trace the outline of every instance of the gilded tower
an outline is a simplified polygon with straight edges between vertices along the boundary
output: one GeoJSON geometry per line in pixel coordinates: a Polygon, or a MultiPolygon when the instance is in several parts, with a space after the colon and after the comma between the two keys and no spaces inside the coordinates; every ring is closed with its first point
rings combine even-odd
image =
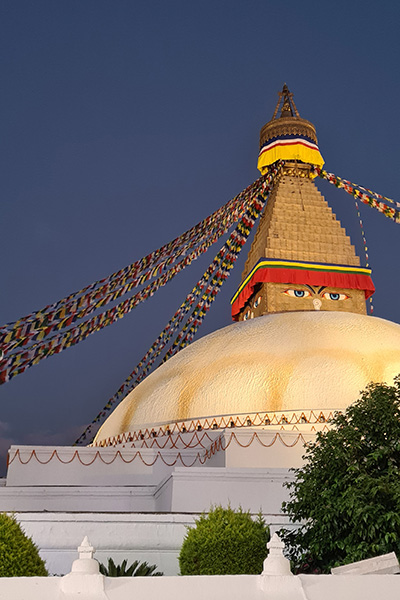
{"type": "Polygon", "coordinates": [[[234,320],[242,320],[276,312],[317,310],[350,312],[366,314],[366,298],[375,291],[369,269],[360,267],[360,260],[345,230],[313,182],[312,165],[322,166],[324,161],[319,151],[315,128],[310,122],[300,117],[291,93],[285,85],[279,95],[279,99],[272,119],[261,129],[258,167],[262,174],[272,164],[279,160],[284,160],[279,179],[271,193],[247,258],[240,285],[232,300],[232,315],[234,320]]]}

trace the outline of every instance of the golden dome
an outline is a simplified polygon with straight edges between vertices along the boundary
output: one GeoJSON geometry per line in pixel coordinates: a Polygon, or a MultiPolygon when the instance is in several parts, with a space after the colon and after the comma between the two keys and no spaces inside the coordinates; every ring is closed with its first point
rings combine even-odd
{"type": "Polygon", "coordinates": [[[400,325],[383,319],[354,313],[312,311],[269,314],[258,318],[233,324],[204,337],[189,346],[160,367],[129,394],[104,423],[96,436],[95,443],[120,434],[137,430],[143,425],[222,415],[235,415],[248,412],[343,409],[358,398],[360,392],[370,381],[392,383],[394,377],[400,373],[400,325]]]}

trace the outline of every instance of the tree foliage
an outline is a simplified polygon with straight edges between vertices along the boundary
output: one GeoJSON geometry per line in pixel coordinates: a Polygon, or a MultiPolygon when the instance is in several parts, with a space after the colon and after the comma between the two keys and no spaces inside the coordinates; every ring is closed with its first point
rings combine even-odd
{"type": "Polygon", "coordinates": [[[30,537],[25,534],[14,517],[4,513],[0,513],[0,577],[48,576],[44,562],[39,555],[38,549],[30,537]]]}
{"type": "Polygon", "coordinates": [[[288,514],[292,522],[304,522],[298,530],[280,532],[298,572],[329,572],[331,567],[364,559],[393,551],[400,555],[400,381],[397,377],[393,386],[372,383],[361,395],[360,399],[348,408],[344,414],[336,414],[332,421],[333,428],[328,432],[318,434],[315,443],[310,444],[305,453],[305,466],[295,470],[295,480],[287,485],[290,490],[290,500],[283,505],[284,512],[288,514]]]}
{"type": "Polygon", "coordinates": [[[183,543],[179,557],[180,570],[182,575],[212,575],[235,574],[257,574],[261,573],[267,552],[266,545],[269,539],[269,530],[260,514],[254,521],[249,513],[240,509],[236,511],[229,507],[216,506],[211,508],[208,514],[204,513],[196,520],[195,527],[189,528],[183,543]]]}
{"type": "Polygon", "coordinates": [[[107,568],[104,564],[100,563],[99,568],[101,574],[110,577],[120,577],[143,576],[162,576],[164,573],[156,571],[157,567],[156,565],[150,565],[146,562],[134,561],[128,568],[126,559],[119,565],[115,565],[113,559],[109,557],[107,568]]]}

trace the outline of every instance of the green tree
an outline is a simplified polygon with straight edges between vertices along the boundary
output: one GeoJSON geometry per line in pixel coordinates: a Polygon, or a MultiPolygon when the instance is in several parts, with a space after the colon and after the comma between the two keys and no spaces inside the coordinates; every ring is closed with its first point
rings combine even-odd
{"type": "Polygon", "coordinates": [[[364,559],[393,551],[400,555],[400,381],[397,377],[394,385],[370,384],[360,398],[342,414],[336,414],[331,423],[333,427],[330,431],[318,434],[316,441],[308,446],[305,453],[305,466],[295,470],[295,480],[287,485],[290,490],[290,500],[283,505],[283,510],[293,522],[303,522],[299,529],[280,532],[297,572],[329,572],[331,567],[364,559]]]}
{"type": "Polygon", "coordinates": [[[209,514],[203,513],[195,523],[195,527],[189,528],[183,543],[179,557],[180,570],[182,575],[212,575],[235,574],[257,574],[261,573],[267,552],[266,545],[269,539],[269,530],[260,514],[254,521],[249,513],[240,509],[236,511],[229,507],[216,506],[211,508],[209,514]]]}
{"type": "Polygon", "coordinates": [[[16,520],[14,516],[7,515],[6,513],[0,513],[0,577],[48,576],[44,562],[39,555],[37,546],[33,543],[32,539],[25,534],[16,520]]]}
{"type": "Polygon", "coordinates": [[[104,564],[100,563],[99,568],[101,574],[110,577],[120,577],[143,576],[162,576],[163,572],[156,572],[157,566],[155,565],[150,565],[146,562],[135,561],[127,568],[127,560],[125,560],[119,565],[115,565],[113,559],[109,557],[107,568],[104,564]]]}

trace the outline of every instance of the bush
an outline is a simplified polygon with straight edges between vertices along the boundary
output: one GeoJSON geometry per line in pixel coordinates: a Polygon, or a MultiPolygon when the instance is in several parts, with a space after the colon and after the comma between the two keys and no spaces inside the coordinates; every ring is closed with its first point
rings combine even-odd
{"type": "Polygon", "coordinates": [[[0,577],[46,576],[48,575],[44,561],[40,558],[37,547],[33,542],[23,531],[14,516],[10,516],[5,513],[0,513],[0,577]]]}
{"type": "Polygon", "coordinates": [[[197,521],[194,528],[189,527],[180,552],[179,560],[181,575],[212,575],[235,574],[258,574],[262,572],[263,562],[267,553],[266,545],[269,539],[269,528],[265,523],[261,515],[254,521],[249,512],[244,512],[241,508],[236,511],[229,507],[225,509],[220,506],[211,508],[208,515],[204,512],[197,521]]]}
{"type": "Polygon", "coordinates": [[[108,567],[100,563],[99,569],[101,574],[110,577],[120,577],[143,576],[162,576],[163,572],[155,572],[157,565],[150,565],[146,562],[140,562],[137,560],[128,567],[127,566],[127,560],[125,560],[119,565],[115,565],[113,558],[108,558],[108,567]]]}
{"type": "Polygon", "coordinates": [[[295,480],[288,484],[291,499],[283,505],[283,510],[295,524],[301,522],[299,529],[280,533],[297,572],[319,572],[328,573],[332,567],[361,560],[394,551],[400,557],[400,379],[396,378],[394,385],[372,384],[362,393],[361,398],[349,407],[344,414],[337,414],[332,421],[333,428],[329,432],[317,434],[317,441],[307,446],[304,467],[295,470],[295,480]]]}

